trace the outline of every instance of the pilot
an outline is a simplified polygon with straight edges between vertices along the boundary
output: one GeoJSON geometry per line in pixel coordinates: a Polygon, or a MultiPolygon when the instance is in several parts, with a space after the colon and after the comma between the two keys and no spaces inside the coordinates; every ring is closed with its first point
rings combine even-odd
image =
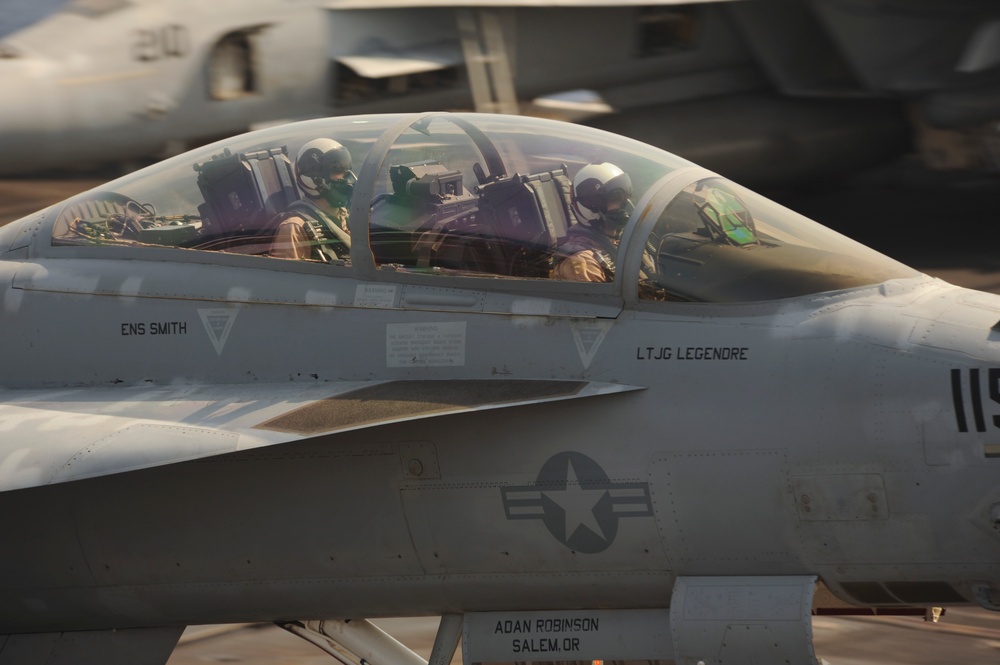
{"type": "Polygon", "coordinates": [[[573,207],[581,223],[572,226],[556,252],[556,263],[551,276],[556,279],[591,282],[611,282],[614,277],[614,265],[621,234],[634,208],[631,199],[633,192],[630,178],[620,167],[607,162],[597,164],[589,164],[580,169],[573,181],[573,207]]]}
{"type": "MultiPolygon", "coordinates": [[[[318,240],[304,216],[326,226],[326,220],[340,228],[345,238],[349,232],[348,225],[350,202],[356,178],[351,170],[351,155],[347,148],[338,142],[328,138],[319,138],[308,142],[301,147],[296,158],[295,168],[299,185],[306,198],[293,206],[293,212],[286,214],[279,224],[269,254],[274,257],[292,259],[308,259],[315,258],[314,248],[318,246],[318,240]]],[[[333,250],[323,247],[328,255],[333,250]]]]}

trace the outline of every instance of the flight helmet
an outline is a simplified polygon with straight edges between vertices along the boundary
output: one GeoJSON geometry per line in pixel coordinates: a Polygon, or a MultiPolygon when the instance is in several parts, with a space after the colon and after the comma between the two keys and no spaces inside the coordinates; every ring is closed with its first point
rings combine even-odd
{"type": "Polygon", "coordinates": [[[620,167],[607,162],[597,164],[589,164],[581,168],[576,175],[573,182],[573,196],[574,206],[580,217],[593,225],[603,224],[608,235],[618,235],[627,222],[634,208],[631,199],[633,192],[630,177],[620,167]]]}
{"type": "MultiPolygon", "coordinates": [[[[314,197],[324,195],[327,199],[329,191],[345,189],[348,184],[353,190],[353,179],[351,155],[347,148],[338,142],[328,138],[319,138],[308,142],[301,147],[296,158],[296,170],[299,184],[308,195],[314,197]],[[334,178],[330,176],[344,174],[343,178],[334,178]],[[338,187],[333,185],[344,180],[344,184],[338,187]]],[[[338,196],[334,204],[341,205],[343,196],[338,196]]],[[[349,191],[344,193],[349,199],[349,191]]]]}

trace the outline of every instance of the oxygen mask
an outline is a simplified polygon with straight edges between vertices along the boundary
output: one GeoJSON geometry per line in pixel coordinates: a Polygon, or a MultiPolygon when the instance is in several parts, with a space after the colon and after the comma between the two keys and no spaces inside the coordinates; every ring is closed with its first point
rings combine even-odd
{"type": "Polygon", "coordinates": [[[342,178],[323,181],[317,189],[319,193],[326,202],[333,207],[349,207],[357,179],[355,175],[352,171],[347,171],[342,178]]]}

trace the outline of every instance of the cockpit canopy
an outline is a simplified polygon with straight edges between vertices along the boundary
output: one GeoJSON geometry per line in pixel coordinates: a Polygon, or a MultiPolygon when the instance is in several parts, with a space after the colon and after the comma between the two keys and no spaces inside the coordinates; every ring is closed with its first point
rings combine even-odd
{"type": "MultiPolygon", "coordinates": [[[[52,224],[51,243],[42,254],[84,256],[97,247],[130,253],[128,258],[207,262],[236,255],[258,267],[280,269],[293,259],[318,271],[372,280],[405,279],[404,275],[436,275],[467,279],[488,278],[500,289],[506,280],[532,280],[542,288],[563,288],[569,273],[558,266],[581,247],[589,247],[601,268],[582,277],[598,289],[616,289],[650,302],[742,302],[786,298],[914,276],[915,272],[739,186],[657,148],[607,133],[567,123],[514,116],[439,113],[414,116],[386,115],[330,118],[269,128],[207,146],[150,167],[67,201],[52,224]],[[613,173],[627,173],[632,200],[614,202],[625,229],[579,206],[573,182],[586,166],[606,164],[613,173]],[[353,169],[305,179],[299,171],[302,147],[317,140],[347,150],[353,169]]],[[[314,167],[323,157],[311,154],[314,167]]],[[[337,152],[338,165],[348,156],[337,152]]]]}

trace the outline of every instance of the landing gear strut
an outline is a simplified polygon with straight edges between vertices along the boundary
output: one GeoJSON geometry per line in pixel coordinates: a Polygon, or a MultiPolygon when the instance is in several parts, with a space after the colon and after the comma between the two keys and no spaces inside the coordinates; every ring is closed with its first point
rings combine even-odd
{"type": "Polygon", "coordinates": [[[443,615],[429,661],[423,658],[366,619],[329,619],[300,622],[296,621],[277,622],[278,626],[308,641],[332,656],[345,665],[447,665],[451,662],[461,637],[462,615],[443,615]]]}

